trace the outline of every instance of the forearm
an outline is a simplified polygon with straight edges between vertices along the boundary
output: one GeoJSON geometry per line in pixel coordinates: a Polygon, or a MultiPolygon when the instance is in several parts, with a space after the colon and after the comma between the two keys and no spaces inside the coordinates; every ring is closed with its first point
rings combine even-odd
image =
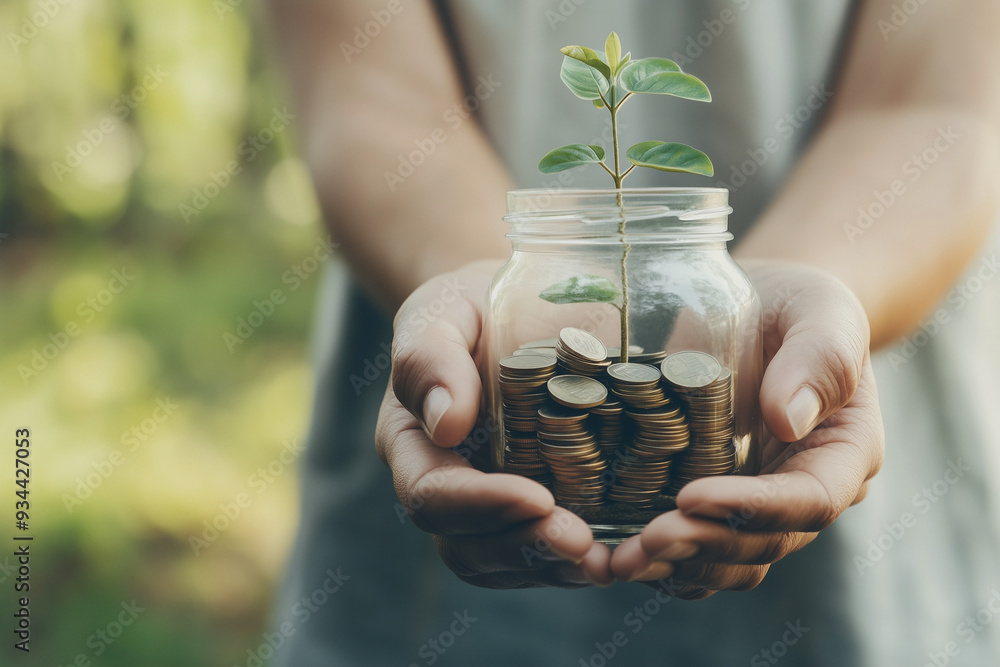
{"type": "Polygon", "coordinates": [[[1000,172],[1000,3],[959,0],[924,5],[900,27],[889,21],[898,8],[895,0],[864,0],[846,62],[827,121],[782,191],[738,249],[738,257],[769,257],[807,262],[837,275],[858,295],[870,319],[874,348],[887,343],[915,327],[944,294],[962,270],[973,260],[997,213],[997,188],[1000,172]]]}
{"type": "Polygon", "coordinates": [[[737,258],[771,258],[804,262],[830,272],[842,279],[862,301],[871,322],[873,347],[884,345],[913,328],[940,300],[963,269],[973,260],[996,215],[999,174],[997,137],[991,125],[970,114],[954,110],[892,109],[846,112],[830,119],[778,197],[736,251],[737,258]]]}
{"type": "Polygon", "coordinates": [[[509,178],[467,108],[431,3],[417,0],[400,4],[401,10],[362,50],[353,51],[357,28],[373,20],[372,11],[383,11],[386,4],[361,0],[334,3],[317,0],[270,0],[270,6],[279,48],[289,74],[300,118],[300,134],[326,222],[358,279],[393,312],[411,291],[431,277],[475,259],[506,256],[509,250],[503,236],[504,192],[510,188],[509,178]]]}
{"type": "MultiPolygon", "coordinates": [[[[401,183],[390,177],[395,189],[387,183],[385,172],[398,176],[399,155],[406,156],[415,148],[413,137],[429,137],[422,126],[385,125],[335,142],[342,157],[330,162],[320,158],[311,161],[318,181],[324,184],[319,194],[327,222],[356,275],[393,312],[414,289],[434,276],[477,259],[505,257],[510,252],[502,219],[505,208],[504,193],[512,187],[483,138],[471,121],[455,131],[401,183]],[[363,168],[359,167],[373,160],[364,155],[377,150],[378,164],[363,168]]],[[[366,118],[362,123],[378,123],[366,118]]]]}

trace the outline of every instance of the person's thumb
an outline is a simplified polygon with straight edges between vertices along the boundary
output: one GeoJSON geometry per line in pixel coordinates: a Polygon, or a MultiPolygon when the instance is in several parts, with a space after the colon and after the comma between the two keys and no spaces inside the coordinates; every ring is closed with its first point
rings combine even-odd
{"type": "Polygon", "coordinates": [[[765,331],[765,349],[766,356],[771,358],[764,375],[760,396],[764,421],[770,433],[785,442],[794,442],[802,439],[825,419],[850,401],[858,387],[864,362],[869,352],[869,325],[864,309],[853,294],[839,280],[821,275],[799,284],[792,296],[775,305],[779,316],[772,322],[773,330],[765,331]]]}
{"type": "Polygon", "coordinates": [[[472,355],[480,334],[480,314],[478,306],[461,293],[473,287],[467,277],[456,273],[435,278],[418,288],[399,309],[395,318],[392,351],[392,388],[400,403],[419,420],[430,439],[439,446],[450,447],[459,444],[473,429],[478,412],[481,392],[481,380],[472,355]]]}

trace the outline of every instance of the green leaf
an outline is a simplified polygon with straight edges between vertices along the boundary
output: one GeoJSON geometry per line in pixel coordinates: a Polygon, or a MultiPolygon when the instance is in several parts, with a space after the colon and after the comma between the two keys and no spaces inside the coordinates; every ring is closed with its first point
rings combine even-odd
{"type": "Polygon", "coordinates": [[[620,73],[623,68],[628,64],[631,58],[631,52],[627,52],[621,59],[615,69],[616,73],[620,73]]]}
{"type": "Polygon", "coordinates": [[[562,47],[561,52],[568,57],[583,63],[595,69],[602,74],[605,78],[610,79],[611,75],[611,71],[608,65],[597,52],[586,47],[575,46],[562,47]]]}
{"type": "Polygon", "coordinates": [[[609,90],[610,86],[609,80],[593,68],[578,60],[568,57],[564,58],[560,74],[560,78],[573,94],[580,98],[590,100],[600,99],[601,95],[609,90]]]}
{"type": "Polygon", "coordinates": [[[685,144],[656,141],[648,141],[634,145],[627,150],[626,156],[632,164],[664,171],[690,173],[710,176],[714,176],[714,168],[709,157],[702,152],[685,144]]]}
{"type": "Polygon", "coordinates": [[[706,85],[698,78],[682,72],[677,64],[670,60],[661,58],[646,58],[634,61],[622,70],[620,80],[624,89],[634,93],[664,94],[699,101],[711,102],[711,95],[706,85]]]}
{"type": "Polygon", "coordinates": [[[600,99],[593,99],[593,103],[596,108],[601,109],[605,107],[604,102],[600,99]]]}
{"type": "Polygon", "coordinates": [[[540,298],[553,304],[586,303],[612,303],[619,297],[619,291],[616,285],[606,278],[593,275],[580,275],[551,285],[539,294],[540,298]]]}
{"type": "Polygon", "coordinates": [[[621,45],[619,37],[613,30],[609,35],[606,41],[605,48],[606,61],[609,65],[611,77],[618,72],[618,64],[621,58],[621,45]]]}
{"type": "Polygon", "coordinates": [[[537,169],[544,174],[555,173],[588,164],[600,163],[605,158],[605,151],[601,146],[595,145],[573,144],[552,150],[542,158],[537,169]]]}

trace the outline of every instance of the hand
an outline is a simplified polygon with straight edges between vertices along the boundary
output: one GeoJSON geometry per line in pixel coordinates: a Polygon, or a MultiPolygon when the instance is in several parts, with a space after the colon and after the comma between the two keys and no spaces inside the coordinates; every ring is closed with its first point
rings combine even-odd
{"type": "Polygon", "coordinates": [[[762,581],[772,563],[808,544],[850,506],[862,500],[883,459],[884,437],[874,378],[870,362],[868,321],[860,304],[847,287],[828,274],[804,266],[760,262],[746,266],[762,300],[764,316],[764,353],[767,364],[760,393],[762,414],[769,434],[764,438],[762,474],[756,477],[732,476],[701,479],[687,484],[677,496],[678,509],[655,518],[641,533],[616,548],[611,568],[619,580],[653,582],[667,593],[690,599],[705,598],[720,590],[750,590],[762,581]]]}
{"type": "Polygon", "coordinates": [[[474,356],[479,344],[484,296],[498,263],[484,261],[434,279],[419,287],[400,308],[394,322],[392,377],[380,411],[376,433],[376,452],[391,468],[398,497],[417,526],[433,535],[443,562],[465,582],[489,588],[517,588],[543,586],[578,587],[593,584],[609,585],[612,581],[609,548],[595,542],[587,524],[574,514],[556,506],[550,491],[535,482],[518,475],[485,473],[473,466],[487,454],[485,445],[473,452],[471,444],[457,447],[477,426],[481,392],[480,368],[474,356]]]}

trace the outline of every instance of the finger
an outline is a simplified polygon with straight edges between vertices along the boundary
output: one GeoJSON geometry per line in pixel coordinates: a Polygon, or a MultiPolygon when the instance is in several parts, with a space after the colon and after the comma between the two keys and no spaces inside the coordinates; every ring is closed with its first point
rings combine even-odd
{"type": "Polygon", "coordinates": [[[765,353],[770,359],[764,375],[760,393],[762,415],[770,432],[785,442],[799,441],[827,417],[848,403],[859,386],[863,365],[868,356],[870,337],[868,320],[861,304],[848,288],[831,276],[803,268],[803,285],[789,296],[786,287],[771,287],[764,278],[765,301],[772,300],[770,307],[778,314],[775,323],[765,335],[765,353]]]}
{"type": "Polygon", "coordinates": [[[542,570],[527,572],[500,572],[477,575],[466,577],[459,577],[465,582],[475,586],[493,589],[516,589],[550,587],[569,589],[585,588],[593,585],[588,579],[581,566],[566,562],[553,564],[542,570]]]}
{"type": "Polygon", "coordinates": [[[651,582],[656,581],[658,590],[663,590],[669,594],[686,599],[703,599],[708,591],[729,590],[749,590],[757,586],[767,573],[769,565],[739,565],[693,562],[668,562],[651,560],[638,535],[619,546],[612,559],[612,570],[618,578],[628,581],[651,582]]]}
{"type": "Polygon", "coordinates": [[[399,401],[418,419],[431,440],[439,446],[452,447],[462,441],[474,427],[480,403],[481,382],[478,370],[472,356],[480,335],[480,304],[471,298],[485,292],[485,286],[478,284],[481,276],[465,271],[444,275],[427,282],[415,291],[400,308],[395,318],[392,351],[392,386],[399,401]]]}
{"type": "Polygon", "coordinates": [[[595,542],[579,565],[587,581],[595,585],[603,587],[609,586],[616,581],[611,566],[612,551],[607,545],[595,542]]]}
{"type": "Polygon", "coordinates": [[[865,472],[852,459],[854,447],[847,445],[811,449],[797,454],[786,466],[799,468],[759,477],[728,476],[696,480],[685,487],[677,498],[678,508],[685,514],[718,520],[733,530],[779,532],[816,532],[828,526],[853,502],[865,480],[865,472]]]}
{"type": "MultiPolygon", "coordinates": [[[[552,514],[540,519],[520,524],[499,532],[483,535],[454,535],[437,537],[436,541],[441,558],[450,569],[462,578],[500,572],[524,573],[549,569],[555,561],[566,561],[578,565],[583,563],[593,549],[594,544],[591,532],[586,523],[570,511],[556,507],[552,514]]],[[[592,556],[588,567],[599,574],[601,565],[599,553],[592,556]]]]}
{"type": "Polygon", "coordinates": [[[612,555],[611,562],[612,572],[616,578],[622,581],[651,581],[664,580],[670,577],[674,568],[673,563],[667,562],[655,562],[650,558],[650,554],[642,547],[641,539],[638,535],[628,539],[617,547],[612,555]]]}
{"type": "Polygon", "coordinates": [[[759,565],[772,563],[801,548],[816,538],[816,533],[760,533],[735,531],[722,523],[689,516],[676,511],[661,515],[648,524],[639,538],[624,544],[615,551],[612,561],[612,570],[617,578],[630,581],[657,579],[671,575],[676,565],[683,563],[759,565]]]}
{"type": "Polygon", "coordinates": [[[862,372],[863,381],[851,402],[806,439],[790,448],[790,456],[777,467],[775,473],[754,477],[732,476],[699,479],[685,486],[677,496],[678,509],[686,514],[719,520],[738,530],[786,532],[815,532],[828,526],[847,508],[858,501],[865,485],[880,469],[884,454],[884,435],[870,363],[866,362],[862,372]]]}
{"type": "Polygon", "coordinates": [[[400,500],[397,512],[401,517],[409,516],[418,527],[434,534],[480,534],[503,530],[515,524],[548,516],[555,507],[551,493],[541,485],[521,476],[504,474],[488,474],[474,469],[465,458],[452,450],[440,448],[431,443],[417,422],[398,402],[390,388],[383,402],[376,431],[376,451],[391,469],[396,492],[400,500]]]}
{"type": "Polygon", "coordinates": [[[707,598],[715,594],[715,591],[700,587],[685,584],[670,576],[654,581],[641,581],[642,584],[657,591],[659,597],[662,595],[688,600],[699,600],[707,598]]]}
{"type": "Polygon", "coordinates": [[[564,562],[546,562],[542,567],[517,571],[503,571],[465,576],[459,575],[465,582],[481,587],[497,589],[512,589],[542,587],[579,588],[595,585],[608,587],[614,580],[610,570],[611,551],[606,545],[594,542],[580,563],[564,562]]]}
{"type": "Polygon", "coordinates": [[[682,563],[676,565],[672,577],[674,581],[686,587],[694,587],[707,589],[713,591],[729,590],[734,591],[748,591],[757,587],[764,579],[769,569],[770,565],[736,565],[714,564],[682,563]]]}
{"type": "Polygon", "coordinates": [[[852,502],[852,506],[858,504],[864,500],[867,496],[869,491],[870,482],[866,481],[862,486],[854,500],[852,502]]]}

